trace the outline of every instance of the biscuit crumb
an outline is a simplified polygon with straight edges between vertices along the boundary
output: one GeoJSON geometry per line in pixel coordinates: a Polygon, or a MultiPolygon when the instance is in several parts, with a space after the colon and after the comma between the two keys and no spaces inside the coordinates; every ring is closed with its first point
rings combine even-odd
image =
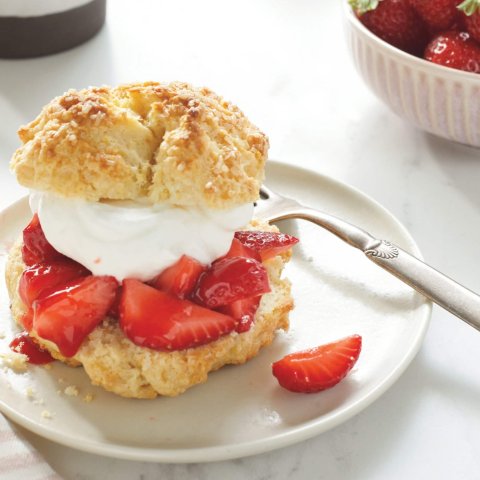
{"type": "Polygon", "coordinates": [[[45,419],[52,419],[54,415],[50,411],[46,410],[43,410],[41,413],[41,417],[45,419]]]}
{"type": "Polygon", "coordinates": [[[50,370],[52,369],[52,365],[50,364],[44,364],[43,367],[45,370],[50,370]]]}
{"type": "Polygon", "coordinates": [[[4,331],[0,331],[0,339],[5,339],[6,335],[4,331]]]}
{"type": "Polygon", "coordinates": [[[76,386],[72,385],[69,386],[68,386],[64,389],[64,393],[68,396],[78,396],[79,392],[78,388],[76,386]]]}
{"type": "Polygon", "coordinates": [[[94,397],[92,394],[89,393],[87,394],[83,397],[83,401],[86,403],[89,403],[93,401],[94,397]]]}
{"type": "Polygon", "coordinates": [[[24,354],[13,352],[1,353],[0,358],[2,362],[5,367],[13,370],[19,372],[25,372],[28,367],[28,357],[24,354]]]}
{"type": "Polygon", "coordinates": [[[36,391],[31,387],[27,387],[26,392],[25,391],[27,398],[32,399],[34,399],[36,394],[36,391]]]}

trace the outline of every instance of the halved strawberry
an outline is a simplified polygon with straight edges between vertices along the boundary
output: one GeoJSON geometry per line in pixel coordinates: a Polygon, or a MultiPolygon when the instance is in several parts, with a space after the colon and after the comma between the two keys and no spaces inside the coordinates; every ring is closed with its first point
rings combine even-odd
{"type": "Polygon", "coordinates": [[[123,283],[120,305],[120,326],[128,338],[137,345],[159,350],[181,350],[211,342],[232,331],[236,325],[236,321],[231,317],[199,306],[187,300],[183,300],[134,279],[125,279],[123,283]]]}
{"type": "Polygon", "coordinates": [[[48,241],[45,236],[43,231],[37,214],[34,214],[33,218],[23,231],[22,257],[25,264],[29,266],[47,261],[59,260],[66,257],[55,249],[48,241]]]}
{"type": "Polygon", "coordinates": [[[293,353],[272,364],[272,373],[278,380],[281,386],[293,392],[310,393],[317,392],[332,387],[342,380],[353,367],[359,356],[362,344],[362,338],[358,335],[353,335],[337,341],[310,349],[293,353]]]}
{"type": "Polygon", "coordinates": [[[53,293],[55,289],[62,286],[71,280],[91,274],[87,269],[78,263],[71,260],[62,260],[60,261],[53,261],[48,264],[37,264],[26,268],[22,274],[19,283],[19,294],[23,302],[27,306],[31,306],[36,299],[53,293]]]}
{"type": "Polygon", "coordinates": [[[218,311],[234,318],[238,322],[235,331],[241,333],[249,331],[253,322],[261,300],[261,296],[257,296],[255,297],[250,297],[236,301],[228,305],[219,308],[218,311]]]}
{"type": "Polygon", "coordinates": [[[76,279],[66,284],[63,289],[35,301],[33,305],[34,314],[33,323],[33,330],[42,338],[56,344],[60,352],[67,358],[75,355],[83,341],[101,321],[106,315],[114,301],[118,284],[114,277],[106,276],[89,276],[84,278],[76,279]]]}
{"type": "Polygon", "coordinates": [[[253,296],[257,296],[270,291],[267,272],[264,266],[259,262],[251,258],[237,257],[223,258],[214,262],[207,271],[202,274],[192,297],[197,302],[209,308],[217,308],[227,304],[253,296]]]}
{"type": "Polygon", "coordinates": [[[151,283],[155,288],[168,292],[180,298],[186,298],[192,293],[201,274],[206,270],[206,266],[189,256],[183,255],[178,261],[159,274],[151,283]]]}
{"type": "Polygon", "coordinates": [[[239,231],[235,233],[235,239],[239,240],[244,246],[259,252],[262,262],[277,255],[289,249],[299,241],[297,238],[287,234],[273,232],[251,231],[239,231]]]}

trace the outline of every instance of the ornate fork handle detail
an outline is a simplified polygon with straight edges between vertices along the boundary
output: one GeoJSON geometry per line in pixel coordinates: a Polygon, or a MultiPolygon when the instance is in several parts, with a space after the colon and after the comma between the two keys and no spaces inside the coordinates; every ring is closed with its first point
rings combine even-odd
{"type": "Polygon", "coordinates": [[[368,256],[378,257],[386,259],[390,259],[398,257],[399,253],[398,248],[387,241],[381,240],[377,247],[365,250],[365,254],[368,256]]]}

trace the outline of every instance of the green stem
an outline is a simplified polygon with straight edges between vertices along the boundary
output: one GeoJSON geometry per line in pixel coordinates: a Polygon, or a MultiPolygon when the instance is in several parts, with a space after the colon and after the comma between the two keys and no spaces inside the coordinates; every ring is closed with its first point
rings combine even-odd
{"type": "Polygon", "coordinates": [[[377,7],[380,0],[349,0],[349,3],[354,11],[359,15],[361,15],[371,10],[373,10],[377,7]]]}
{"type": "Polygon", "coordinates": [[[461,4],[457,6],[458,9],[464,12],[467,16],[471,16],[472,15],[479,9],[480,5],[480,0],[464,0],[461,4]]]}

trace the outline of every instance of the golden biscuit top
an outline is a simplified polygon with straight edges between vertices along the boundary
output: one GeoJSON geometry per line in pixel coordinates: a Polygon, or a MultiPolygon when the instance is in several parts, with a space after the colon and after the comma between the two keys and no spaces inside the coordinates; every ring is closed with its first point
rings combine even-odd
{"type": "Polygon", "coordinates": [[[11,162],[11,167],[20,183],[28,188],[55,193],[62,196],[83,198],[94,201],[102,199],[149,199],[154,202],[167,201],[184,206],[196,205],[219,209],[228,208],[256,200],[263,177],[268,148],[268,138],[252,124],[238,108],[209,90],[178,82],[167,84],[150,82],[114,87],[93,87],[81,90],[71,90],[51,101],[34,121],[18,130],[23,144],[15,153],[11,162]]]}

